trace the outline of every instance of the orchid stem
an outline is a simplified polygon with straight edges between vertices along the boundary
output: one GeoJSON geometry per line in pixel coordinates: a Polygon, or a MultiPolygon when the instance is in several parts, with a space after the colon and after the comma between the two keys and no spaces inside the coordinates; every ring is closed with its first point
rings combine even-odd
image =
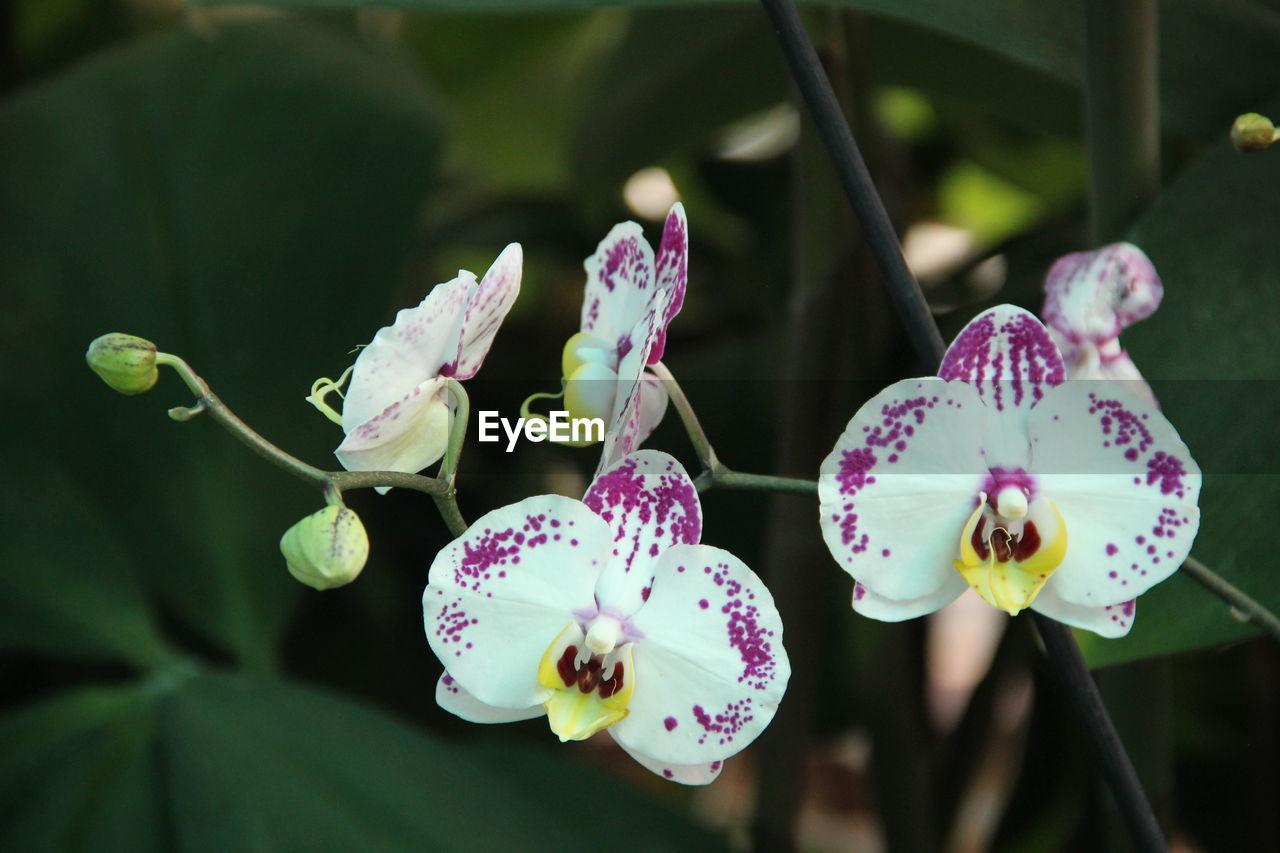
{"type": "Polygon", "coordinates": [[[873,182],[834,92],[800,18],[794,0],[760,0],[776,32],[796,84],[809,108],[812,119],[827,150],[842,187],[884,278],[894,305],[903,321],[912,344],[922,361],[935,367],[941,360],[945,349],[943,340],[919,285],[906,263],[897,234],[873,182]]]}
{"type": "Polygon", "coordinates": [[[667,367],[660,362],[649,366],[650,371],[661,381],[678,413],[703,467],[703,471],[693,482],[700,493],[716,486],[725,488],[799,494],[817,494],[817,481],[797,478],[746,473],[732,470],[720,462],[686,395],[667,367]]]}
{"type": "Polygon", "coordinates": [[[1075,640],[1068,627],[1032,610],[1034,622],[1044,644],[1047,656],[1053,663],[1058,676],[1066,688],[1068,698],[1087,732],[1103,775],[1115,799],[1136,848],[1141,851],[1167,851],[1167,844],[1149,801],[1075,640]]]}
{"type": "MultiPolygon", "coordinates": [[[[321,489],[327,499],[340,496],[342,491],[348,489],[383,487],[409,489],[429,494],[438,499],[452,494],[452,482],[415,474],[387,471],[325,471],[300,460],[273,444],[250,427],[222,402],[203,379],[179,356],[157,352],[156,363],[173,368],[197,399],[191,407],[176,407],[169,412],[171,418],[182,423],[204,413],[263,458],[285,471],[321,489]]],[[[446,514],[446,524],[451,522],[446,514]]]]}
{"type": "MultiPolygon", "coordinates": [[[[809,110],[865,237],[883,273],[893,302],[919,356],[935,373],[944,353],[943,340],[917,281],[907,267],[898,238],[854,140],[851,131],[800,18],[794,0],[760,0],[775,29],[792,74],[809,110]]],[[[1089,732],[1098,761],[1124,815],[1135,844],[1145,850],[1164,850],[1164,841],[1148,801],[1070,631],[1062,625],[1037,615],[1048,655],[1068,686],[1072,704],[1089,732]]]]}
{"type": "Polygon", "coordinates": [[[1225,602],[1246,621],[1260,628],[1276,640],[1280,642],[1280,619],[1271,611],[1192,556],[1188,556],[1181,569],[1207,589],[1225,602]]]}

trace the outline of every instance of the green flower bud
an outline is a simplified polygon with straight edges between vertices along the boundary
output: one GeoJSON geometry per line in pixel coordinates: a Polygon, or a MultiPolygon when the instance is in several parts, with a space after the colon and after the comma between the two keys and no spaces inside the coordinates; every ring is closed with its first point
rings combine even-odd
{"type": "Polygon", "coordinates": [[[1230,138],[1233,145],[1240,152],[1253,152],[1263,150],[1270,146],[1276,139],[1276,130],[1272,121],[1266,117],[1256,113],[1250,113],[1239,116],[1235,121],[1230,132],[1230,138]]]}
{"type": "Polygon", "coordinates": [[[86,353],[87,365],[109,386],[122,394],[133,395],[144,393],[154,386],[158,378],[156,363],[156,345],[142,338],[124,333],[111,333],[99,337],[91,343],[86,353]]]}
{"type": "Polygon", "coordinates": [[[289,572],[299,581],[318,590],[323,590],[345,585],[355,579],[362,570],[368,556],[369,544],[366,532],[357,514],[344,506],[330,505],[298,521],[281,537],[280,548],[286,560],[289,572]]]}

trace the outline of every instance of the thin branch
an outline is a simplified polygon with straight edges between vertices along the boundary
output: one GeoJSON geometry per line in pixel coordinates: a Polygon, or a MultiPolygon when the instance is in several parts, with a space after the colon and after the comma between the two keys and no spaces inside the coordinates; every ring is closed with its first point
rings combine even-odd
{"type": "Polygon", "coordinates": [[[806,33],[793,0],[760,0],[775,29],[795,81],[805,101],[864,236],[882,272],[892,300],[905,325],[909,337],[922,362],[937,366],[945,350],[942,338],[919,285],[907,265],[895,230],[870,175],[816,52],[806,33]]]}
{"type": "Polygon", "coordinates": [[[817,481],[797,478],[746,473],[732,470],[720,462],[686,395],[668,368],[660,362],[648,367],[662,383],[679,415],[704,470],[694,480],[695,487],[701,492],[713,487],[797,494],[817,494],[817,481]]]}
{"type": "MultiPolygon", "coordinates": [[[[176,407],[168,412],[172,419],[183,422],[205,414],[260,456],[281,469],[329,493],[348,489],[381,487],[409,489],[432,495],[438,502],[442,499],[452,500],[452,485],[450,481],[414,474],[389,471],[325,471],[300,460],[276,446],[247,425],[216,395],[205,381],[180,357],[166,353],[157,353],[156,364],[173,368],[198,400],[191,407],[176,407]]],[[[446,524],[451,521],[446,514],[446,524]]]]}
{"type": "Polygon", "coordinates": [[[1263,605],[1229,582],[1192,556],[1188,556],[1181,569],[1207,589],[1225,602],[1246,621],[1262,629],[1274,639],[1280,642],[1280,619],[1263,605]]]}
{"type": "Polygon", "coordinates": [[[1093,746],[1098,765],[1116,801],[1136,848],[1143,852],[1162,853],[1167,850],[1167,844],[1155,815],[1093,679],[1069,628],[1032,610],[1036,627],[1044,643],[1046,652],[1066,690],[1067,695],[1093,746]]]}

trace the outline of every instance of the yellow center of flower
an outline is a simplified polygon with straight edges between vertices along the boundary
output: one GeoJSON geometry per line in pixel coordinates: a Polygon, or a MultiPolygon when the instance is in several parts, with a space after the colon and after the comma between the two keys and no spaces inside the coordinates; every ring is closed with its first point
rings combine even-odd
{"type": "Polygon", "coordinates": [[[954,567],[978,594],[991,605],[1014,615],[1031,604],[1065,556],[1067,547],[1066,525],[1056,505],[1045,497],[1028,502],[1026,493],[1019,487],[1005,486],[997,495],[993,511],[985,493],[981,493],[979,504],[966,523],[959,541],[959,560],[953,560],[954,567]]]}
{"type": "Polygon", "coordinates": [[[607,616],[596,617],[585,635],[577,623],[571,623],[550,643],[538,666],[538,683],[554,691],[543,704],[552,730],[564,741],[585,739],[625,718],[629,714],[628,706],[634,690],[634,669],[631,644],[617,645],[621,632],[618,622],[607,616]]]}
{"type": "MultiPolygon", "coordinates": [[[[617,370],[619,359],[616,347],[596,335],[580,331],[569,338],[562,352],[563,388],[559,393],[536,393],[526,399],[521,408],[521,417],[546,420],[545,416],[531,412],[531,405],[534,400],[563,398],[563,408],[570,420],[599,418],[607,425],[611,420],[618,387],[617,370]]],[[[587,429],[587,439],[556,441],[571,446],[588,446],[597,442],[595,431],[587,429]]]]}

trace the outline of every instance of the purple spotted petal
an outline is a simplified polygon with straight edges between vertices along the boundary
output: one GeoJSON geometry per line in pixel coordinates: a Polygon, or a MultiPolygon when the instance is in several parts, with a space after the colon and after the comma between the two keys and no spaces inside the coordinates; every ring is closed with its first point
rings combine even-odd
{"type": "Polygon", "coordinates": [[[350,384],[345,395],[342,414],[344,431],[349,434],[360,425],[381,414],[390,406],[402,400],[423,382],[436,377],[442,366],[451,361],[456,350],[467,303],[476,286],[474,275],[463,270],[454,280],[437,285],[417,307],[399,311],[393,324],[379,330],[370,344],[362,349],[356,360],[350,384]]]}
{"type": "Polygon", "coordinates": [[[519,293],[522,270],[522,249],[518,243],[509,244],[491,266],[469,299],[461,325],[457,353],[451,362],[441,367],[440,374],[462,380],[471,379],[480,368],[491,346],[498,329],[519,293]]]}
{"type": "Polygon", "coordinates": [[[974,386],[990,408],[1000,412],[1012,409],[1027,409],[1036,404],[1050,387],[1060,384],[1065,378],[1063,359],[1045,327],[1029,312],[1011,305],[1001,305],[982,313],[966,326],[947,350],[939,370],[939,377],[948,380],[959,380],[974,386]]]}
{"type": "Polygon", "coordinates": [[[502,708],[485,704],[474,697],[455,679],[446,671],[438,680],[436,690],[437,703],[442,708],[469,722],[482,723],[505,723],[530,719],[545,715],[545,709],[540,705],[516,709],[502,708]]]}
{"type": "Polygon", "coordinates": [[[719,760],[705,763],[692,765],[663,762],[629,748],[624,744],[617,742],[620,748],[648,770],[669,781],[687,785],[708,785],[718,777],[723,767],[724,762],[719,760]]]}
{"type": "Polygon", "coordinates": [[[677,545],[662,553],[648,601],[629,621],[640,637],[633,648],[636,682],[628,717],[612,727],[613,736],[629,750],[659,761],[694,764],[722,760],[746,747],[772,719],[790,676],[790,665],[782,646],[782,623],[767,588],[751,570],[729,552],[703,545],[677,545]]]}
{"type": "Polygon", "coordinates": [[[962,530],[989,475],[984,454],[990,426],[989,414],[977,392],[968,384],[927,378],[898,381],[859,408],[821,467],[819,479],[820,521],[824,539],[840,566],[867,588],[883,597],[904,602],[934,596],[958,576],[952,566],[962,530]]]}
{"type": "Polygon", "coordinates": [[[1061,599],[1053,590],[1053,577],[1049,584],[1041,590],[1032,604],[1031,608],[1059,622],[1093,632],[1107,638],[1118,638],[1126,635],[1132,627],[1136,613],[1134,600],[1128,600],[1105,606],[1089,606],[1069,603],[1061,599]]]}
{"type": "Polygon", "coordinates": [[[641,450],[628,456],[596,478],[583,499],[586,505],[608,523],[612,538],[608,563],[596,588],[596,597],[601,609],[623,618],[632,614],[641,606],[649,593],[654,569],[661,554],[676,544],[698,544],[701,532],[701,508],[696,490],[684,469],[673,457],[659,451],[641,450]]]}
{"type": "Polygon", "coordinates": [[[657,287],[667,293],[666,304],[653,346],[646,363],[652,364],[660,361],[664,354],[667,328],[683,304],[687,281],[688,251],[688,229],[683,205],[677,202],[672,208],[665,222],[663,234],[656,258],[656,269],[657,287]]]}
{"type": "Polygon", "coordinates": [[[618,387],[611,418],[607,427],[597,474],[637,449],[640,443],[649,433],[647,419],[653,415],[652,405],[655,401],[650,394],[650,409],[644,406],[642,383],[648,354],[657,335],[660,313],[665,307],[666,292],[658,291],[653,301],[625,339],[632,343],[621,360],[617,371],[618,387]]]}
{"type": "Polygon", "coordinates": [[[1151,261],[1138,247],[1128,243],[1115,243],[1092,252],[1073,253],[1060,258],[1050,269],[1044,285],[1046,299],[1042,313],[1044,320],[1071,344],[1077,346],[1084,343],[1101,344],[1116,338],[1124,328],[1150,315],[1160,304],[1163,294],[1162,283],[1151,261]]]}
{"type": "Polygon", "coordinates": [[[580,502],[557,495],[535,496],[486,514],[437,555],[429,571],[429,582],[423,597],[425,631],[432,649],[454,678],[481,703],[506,708],[529,708],[546,700],[550,692],[537,682],[537,667],[547,647],[575,617],[574,613],[594,606],[594,588],[613,542],[609,525],[580,502]]]}
{"type": "Polygon", "coordinates": [[[1027,425],[1032,443],[1032,463],[1038,489],[1055,502],[1067,526],[1067,554],[1049,582],[1054,593],[1067,603],[1091,606],[1110,605],[1132,599],[1176,570],[1189,553],[1199,522],[1198,497],[1202,478],[1198,466],[1168,420],[1148,402],[1127,392],[1119,382],[1073,380],[1052,390],[1032,412],[1027,425]]]}
{"type": "Polygon", "coordinates": [[[639,342],[625,343],[633,328],[643,320],[651,308],[656,292],[653,250],[644,237],[640,226],[633,222],[625,222],[614,226],[592,255],[583,263],[587,275],[581,319],[581,330],[591,333],[608,342],[616,342],[620,359],[639,342]]]}
{"type": "Polygon", "coordinates": [[[958,572],[952,572],[952,577],[948,579],[933,593],[919,598],[903,600],[891,599],[878,595],[860,583],[855,583],[852,599],[852,606],[855,611],[864,616],[882,621],[893,622],[903,621],[932,613],[953,602],[969,586],[958,572]]]}

